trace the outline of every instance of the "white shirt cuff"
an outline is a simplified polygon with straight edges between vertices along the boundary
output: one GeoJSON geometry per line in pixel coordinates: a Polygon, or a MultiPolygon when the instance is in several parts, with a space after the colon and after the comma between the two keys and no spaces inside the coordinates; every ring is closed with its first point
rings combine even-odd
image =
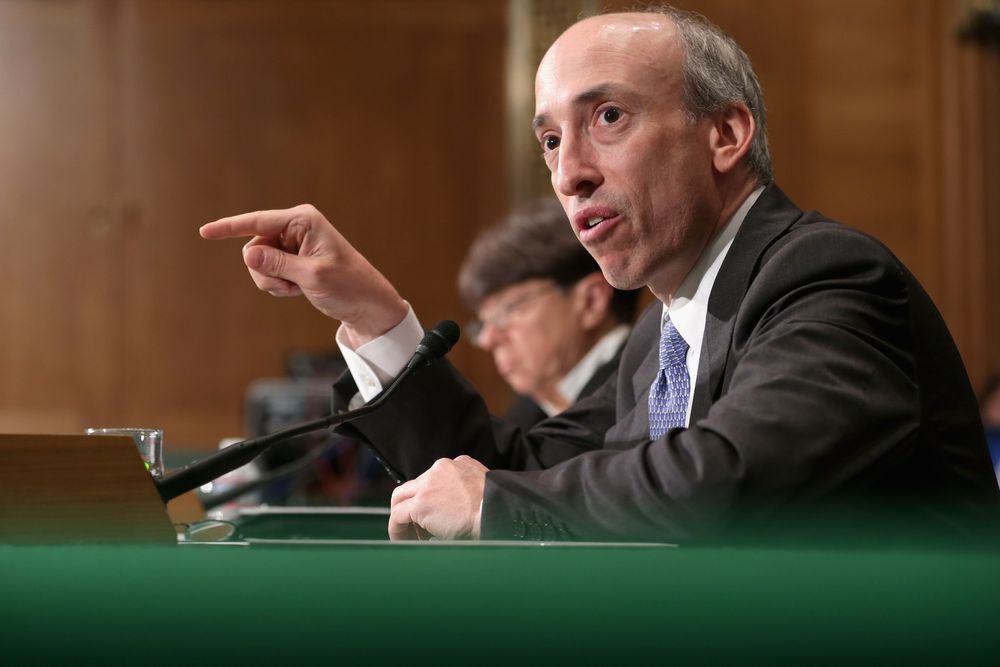
{"type": "Polygon", "coordinates": [[[369,401],[376,396],[401,372],[423,338],[424,332],[412,308],[408,307],[407,315],[393,328],[381,336],[362,345],[356,350],[351,349],[342,336],[342,326],[337,330],[336,340],[347,366],[365,402],[369,401]]]}

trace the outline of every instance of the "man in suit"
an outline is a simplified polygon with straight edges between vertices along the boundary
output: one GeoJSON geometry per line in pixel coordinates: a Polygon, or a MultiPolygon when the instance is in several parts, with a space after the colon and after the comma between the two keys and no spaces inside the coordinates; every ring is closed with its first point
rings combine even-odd
{"type": "Polygon", "coordinates": [[[557,199],[546,198],[519,208],[501,222],[485,230],[474,240],[459,272],[458,285],[464,304],[479,317],[464,331],[471,342],[490,353],[501,376],[518,394],[503,417],[526,431],[546,417],[561,412],[578,399],[594,392],[615,371],[636,310],[637,292],[616,290],[607,283],[593,257],[579,244],[557,199]]]}
{"type": "MultiPolygon", "coordinates": [[[[535,131],[556,191],[579,240],[597,260],[610,284],[620,288],[648,287],[659,301],[641,317],[623,353],[618,372],[595,394],[525,434],[489,417],[481,401],[447,362],[432,365],[410,379],[378,414],[355,421],[353,427],[410,479],[393,493],[389,532],[393,539],[422,538],[705,540],[784,534],[867,518],[876,540],[897,522],[946,537],[977,530],[993,517],[998,499],[973,393],[955,346],[939,314],[910,272],[880,243],[812,212],[803,214],[772,181],[760,89],[746,54],[716,27],[688,13],[666,8],[656,13],[613,14],[584,19],[568,29],[549,49],[537,71],[535,131]]],[[[201,228],[206,238],[254,235],[243,257],[258,287],[275,294],[304,294],[319,310],[343,322],[337,334],[352,372],[335,386],[339,404],[370,399],[406,361],[422,333],[414,315],[395,289],[314,208],[302,207],[225,218],[201,228]]]]}

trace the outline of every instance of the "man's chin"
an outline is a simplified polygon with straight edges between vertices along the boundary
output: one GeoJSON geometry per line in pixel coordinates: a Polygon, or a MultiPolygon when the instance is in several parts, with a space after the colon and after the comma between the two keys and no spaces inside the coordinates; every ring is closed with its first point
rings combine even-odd
{"type": "Polygon", "coordinates": [[[530,387],[516,377],[513,377],[508,375],[500,374],[505,383],[517,394],[525,395],[530,393],[530,387]]]}
{"type": "Polygon", "coordinates": [[[599,263],[606,281],[613,287],[620,290],[632,290],[645,286],[645,282],[633,271],[629,271],[628,267],[617,265],[607,265],[603,263],[599,263]]]}
{"type": "Polygon", "coordinates": [[[502,372],[500,372],[500,376],[507,385],[516,394],[522,394],[525,392],[521,391],[522,383],[518,382],[517,378],[502,372]]]}
{"type": "Polygon", "coordinates": [[[530,396],[534,393],[531,388],[524,385],[520,385],[508,382],[508,384],[517,395],[530,396]]]}

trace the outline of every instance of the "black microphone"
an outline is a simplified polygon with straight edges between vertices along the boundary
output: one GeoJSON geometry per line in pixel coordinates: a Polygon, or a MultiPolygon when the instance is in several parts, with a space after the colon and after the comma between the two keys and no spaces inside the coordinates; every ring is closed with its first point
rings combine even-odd
{"type": "Polygon", "coordinates": [[[428,365],[437,359],[446,355],[460,338],[459,326],[453,321],[449,320],[442,320],[426,333],[418,345],[414,354],[408,362],[401,376],[406,375],[408,371],[428,365]]]}
{"type": "MultiPolygon", "coordinates": [[[[425,334],[414,354],[390,385],[371,401],[362,407],[331,415],[290,427],[229,446],[216,453],[190,464],[179,470],[154,481],[161,498],[165,503],[175,498],[246,464],[275,444],[306,433],[329,428],[367,414],[378,408],[414,370],[428,365],[448,352],[459,339],[459,328],[454,321],[443,320],[425,334]]],[[[376,452],[389,473],[399,483],[403,476],[386,464],[383,457],[376,452]]]]}

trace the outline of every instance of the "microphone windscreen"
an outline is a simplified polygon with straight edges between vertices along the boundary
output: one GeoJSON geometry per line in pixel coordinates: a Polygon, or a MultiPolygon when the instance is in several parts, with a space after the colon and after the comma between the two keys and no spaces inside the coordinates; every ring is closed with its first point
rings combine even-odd
{"type": "Polygon", "coordinates": [[[459,326],[451,320],[443,320],[426,332],[417,349],[426,364],[444,356],[452,348],[459,338],[459,326]]]}
{"type": "Polygon", "coordinates": [[[436,332],[443,340],[446,346],[442,355],[451,350],[458,341],[460,337],[460,328],[453,320],[442,320],[435,325],[430,332],[436,332]]]}

